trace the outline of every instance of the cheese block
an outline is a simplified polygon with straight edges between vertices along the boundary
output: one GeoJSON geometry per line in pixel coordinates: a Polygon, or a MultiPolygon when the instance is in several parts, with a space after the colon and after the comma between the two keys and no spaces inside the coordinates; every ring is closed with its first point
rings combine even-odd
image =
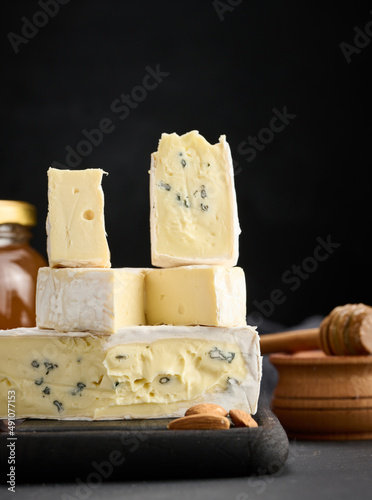
{"type": "Polygon", "coordinates": [[[63,332],[90,331],[99,334],[109,334],[117,332],[122,327],[134,325],[142,325],[146,323],[144,308],[144,273],[139,269],[131,268],[111,269],[89,268],[67,268],[53,269],[44,266],[38,270],[36,297],[36,323],[39,328],[53,329],[63,332]]]}
{"type": "Polygon", "coordinates": [[[219,144],[210,145],[196,130],[180,136],[176,134],[162,134],[157,151],[151,155],[150,184],[150,196],[151,212],[150,216],[152,264],[157,267],[170,267],[195,264],[235,266],[238,259],[238,238],[240,231],[238,219],[232,159],[229,146],[224,135],[219,138],[219,144]]]}
{"type": "Polygon", "coordinates": [[[47,234],[47,251],[50,267],[110,267],[110,254],[105,232],[104,215],[104,197],[101,185],[102,176],[105,172],[100,169],[72,170],[61,170],[49,167],[48,174],[48,197],[49,207],[46,226],[47,234]]]}
{"type": "Polygon", "coordinates": [[[146,270],[145,282],[146,294],[146,315],[147,323],[151,325],[163,324],[182,325],[237,326],[246,325],[246,292],[245,277],[243,269],[238,267],[231,268],[222,266],[182,266],[173,268],[146,270]]]}
{"type": "Polygon", "coordinates": [[[260,355],[258,334],[254,328],[247,326],[238,328],[146,326],[124,328],[114,335],[104,337],[86,333],[66,334],[34,328],[20,328],[12,330],[0,331],[0,418],[7,418],[9,391],[15,391],[15,408],[16,418],[85,419],[118,419],[172,417],[182,416],[187,408],[197,403],[215,403],[227,408],[239,408],[252,413],[256,412],[260,385],[262,360],[260,355]]]}

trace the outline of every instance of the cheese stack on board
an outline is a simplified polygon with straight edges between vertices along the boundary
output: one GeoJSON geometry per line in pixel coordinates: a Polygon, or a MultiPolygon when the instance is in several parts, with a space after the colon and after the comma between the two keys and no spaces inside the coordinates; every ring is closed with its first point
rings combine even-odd
{"type": "Polygon", "coordinates": [[[104,173],[101,169],[67,170],[48,169],[48,188],[47,247],[49,266],[39,270],[36,301],[37,327],[0,331],[0,418],[7,418],[7,391],[16,390],[16,418],[91,419],[159,418],[183,416],[186,408],[199,403],[213,403],[230,408],[240,408],[252,414],[256,412],[261,378],[261,360],[258,335],[255,328],[245,325],[245,281],[243,269],[237,267],[239,230],[230,151],[224,137],[213,147],[195,131],[183,136],[163,134],[157,153],[153,153],[150,174],[152,264],[161,268],[111,268],[110,255],[105,232],[101,181],[104,173]]]}

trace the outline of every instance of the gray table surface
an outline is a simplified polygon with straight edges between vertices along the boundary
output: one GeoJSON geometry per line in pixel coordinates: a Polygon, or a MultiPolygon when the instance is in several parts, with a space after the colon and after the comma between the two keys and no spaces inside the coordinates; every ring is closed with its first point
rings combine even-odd
{"type": "MultiPolygon", "coordinates": [[[[280,500],[284,499],[315,500],[329,499],[362,500],[372,498],[372,441],[307,441],[291,440],[288,458],[285,467],[275,474],[242,478],[228,478],[197,480],[168,480],[114,483],[86,484],[83,477],[71,483],[61,484],[37,484],[33,485],[17,484],[15,493],[8,492],[6,486],[0,486],[0,499],[55,500],[86,500],[111,499],[140,500],[144,499],[165,500],[217,500],[221,499],[238,500],[280,500]]],[[[264,375],[260,400],[260,404],[269,404],[272,392],[277,382],[276,372],[265,355],[263,368],[264,375]]]]}
{"type": "Polygon", "coordinates": [[[198,500],[216,500],[220,499],[239,500],[266,499],[275,500],[284,499],[317,500],[330,498],[335,499],[359,500],[371,498],[372,484],[372,441],[324,442],[291,441],[289,455],[286,465],[280,472],[272,475],[233,479],[225,478],[210,480],[167,481],[149,482],[106,483],[93,487],[77,483],[50,485],[46,484],[34,485],[16,485],[16,493],[9,493],[4,486],[0,490],[0,498],[4,500],[10,498],[44,500],[58,499],[64,500],[81,499],[123,499],[138,500],[142,499],[171,500],[193,499],[198,500]]]}

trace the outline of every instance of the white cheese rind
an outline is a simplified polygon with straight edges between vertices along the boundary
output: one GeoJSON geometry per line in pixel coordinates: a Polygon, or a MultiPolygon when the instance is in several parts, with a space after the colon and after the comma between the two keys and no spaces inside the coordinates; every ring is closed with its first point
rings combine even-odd
{"type": "Polygon", "coordinates": [[[237,264],[239,252],[239,240],[240,228],[238,218],[236,195],[234,185],[234,172],[230,148],[224,135],[220,136],[218,144],[212,146],[195,130],[180,137],[176,134],[162,134],[158,152],[151,154],[150,181],[150,227],[152,264],[157,267],[169,267],[198,264],[233,266],[237,264]],[[178,165],[176,173],[174,165],[162,164],[162,158],[159,152],[162,139],[173,142],[175,150],[172,154],[176,156],[176,147],[182,148],[182,154],[191,163],[184,168],[178,165]],[[166,216],[160,215],[160,208],[167,211],[166,216]],[[167,250],[161,249],[165,241],[167,250]],[[162,171],[158,176],[160,165],[162,171]],[[213,158],[209,163],[208,158],[213,158]]]}
{"type": "Polygon", "coordinates": [[[7,404],[7,391],[13,388],[16,392],[16,418],[42,418],[96,420],[101,419],[162,418],[182,416],[186,408],[198,403],[213,403],[222,405],[227,409],[240,408],[253,414],[256,410],[260,384],[262,360],[260,355],[258,333],[251,327],[229,328],[150,326],[127,327],[108,337],[98,337],[88,333],[65,334],[36,328],[22,328],[0,332],[0,418],[6,418],[7,404]]]}
{"type": "Polygon", "coordinates": [[[126,326],[146,324],[144,309],[144,275],[142,270],[133,268],[107,269],[101,268],[65,268],[55,269],[44,267],[39,269],[38,274],[36,294],[36,323],[39,328],[54,329],[61,332],[72,332],[87,331],[105,335],[114,333],[126,326]]]}
{"type": "Polygon", "coordinates": [[[61,170],[49,167],[48,174],[48,213],[46,222],[47,240],[47,252],[50,267],[99,267],[107,268],[111,266],[110,259],[110,253],[106,237],[104,217],[104,197],[101,182],[104,171],[100,169],[73,170],[61,170]]]}
{"type": "Polygon", "coordinates": [[[166,324],[175,325],[237,326],[246,326],[246,288],[244,272],[242,268],[236,267],[197,265],[199,266],[183,266],[161,269],[146,269],[145,274],[146,302],[146,316],[147,324],[152,325],[166,324]]]}

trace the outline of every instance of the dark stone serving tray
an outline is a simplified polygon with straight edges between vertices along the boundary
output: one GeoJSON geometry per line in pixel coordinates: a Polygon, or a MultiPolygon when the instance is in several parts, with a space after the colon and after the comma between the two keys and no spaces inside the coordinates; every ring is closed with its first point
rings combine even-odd
{"type": "MultiPolygon", "coordinates": [[[[258,428],[231,428],[227,430],[168,430],[166,426],[170,419],[110,421],[74,421],[26,420],[16,425],[15,433],[16,483],[33,482],[75,482],[83,484],[95,484],[105,481],[112,481],[189,478],[230,477],[269,474],[276,472],[283,467],[288,455],[288,441],[286,433],[273,413],[267,407],[260,407],[255,417],[258,428]]],[[[6,431],[0,433],[0,483],[6,483],[9,470],[7,447],[9,436],[6,431]]]]}

